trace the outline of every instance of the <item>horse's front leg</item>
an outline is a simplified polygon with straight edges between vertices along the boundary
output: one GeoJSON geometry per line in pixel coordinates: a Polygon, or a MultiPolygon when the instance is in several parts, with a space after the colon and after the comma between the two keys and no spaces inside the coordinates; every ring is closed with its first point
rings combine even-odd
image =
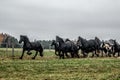
{"type": "Polygon", "coordinates": [[[69,54],[68,56],[67,52],[65,52],[66,57],[69,58],[69,54]]]}
{"type": "Polygon", "coordinates": [[[18,59],[22,59],[24,55],[25,50],[23,49],[21,57],[18,59]]]}
{"type": "Polygon", "coordinates": [[[35,59],[38,53],[38,51],[36,51],[36,53],[34,57],[31,59],[35,59]]]}
{"type": "Polygon", "coordinates": [[[83,51],[80,53],[82,53],[84,58],[86,58],[88,53],[87,54],[83,51]]]}
{"type": "Polygon", "coordinates": [[[58,55],[61,60],[62,55],[61,52],[62,51],[58,51],[58,55]]]}
{"type": "Polygon", "coordinates": [[[95,49],[95,54],[98,58],[99,57],[99,53],[98,55],[99,52],[96,50],[95,49]]]}
{"type": "Polygon", "coordinates": [[[101,57],[103,57],[103,53],[104,53],[102,49],[101,51],[100,54],[101,52],[101,57]]]}
{"type": "Polygon", "coordinates": [[[120,52],[118,52],[118,58],[120,56],[120,52]]]}
{"type": "Polygon", "coordinates": [[[56,49],[55,51],[55,55],[58,56],[56,49]]]}
{"type": "Polygon", "coordinates": [[[79,58],[80,58],[79,53],[79,51],[75,51],[76,56],[79,58]]]}
{"type": "Polygon", "coordinates": [[[62,52],[62,57],[64,60],[64,52],[62,52]]]}
{"type": "Polygon", "coordinates": [[[31,55],[32,54],[29,49],[27,53],[29,55],[31,55]]]}
{"type": "Polygon", "coordinates": [[[74,52],[71,52],[71,57],[74,58],[74,52]]]}
{"type": "Polygon", "coordinates": [[[92,52],[92,56],[91,56],[93,59],[95,52],[92,52]]]}
{"type": "Polygon", "coordinates": [[[113,52],[113,56],[114,58],[116,53],[114,52],[113,52]]]}

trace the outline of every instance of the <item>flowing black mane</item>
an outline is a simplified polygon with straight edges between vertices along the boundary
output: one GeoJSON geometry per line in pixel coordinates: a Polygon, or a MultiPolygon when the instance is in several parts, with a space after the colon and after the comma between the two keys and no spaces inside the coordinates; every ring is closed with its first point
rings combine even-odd
{"type": "Polygon", "coordinates": [[[28,37],[25,35],[20,35],[20,39],[19,43],[23,42],[21,41],[26,42],[30,42],[28,37]]]}
{"type": "Polygon", "coordinates": [[[20,35],[25,39],[25,40],[30,42],[27,36],[20,35]]]}
{"type": "Polygon", "coordinates": [[[61,37],[57,36],[56,35],[56,40],[57,42],[61,42],[64,43],[64,41],[61,37]]]}
{"type": "Polygon", "coordinates": [[[78,39],[79,42],[81,42],[81,45],[84,45],[85,42],[86,44],[87,40],[79,36],[78,39]]]}
{"type": "Polygon", "coordinates": [[[101,40],[97,37],[95,37],[95,40],[99,41],[101,40]]]}

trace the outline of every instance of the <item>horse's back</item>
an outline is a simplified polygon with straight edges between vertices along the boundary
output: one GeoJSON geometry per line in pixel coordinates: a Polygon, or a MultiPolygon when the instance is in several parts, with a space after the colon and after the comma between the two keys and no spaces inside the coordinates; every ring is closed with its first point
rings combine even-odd
{"type": "Polygon", "coordinates": [[[35,48],[42,48],[42,46],[40,42],[38,41],[34,42],[31,42],[31,46],[35,48]]]}

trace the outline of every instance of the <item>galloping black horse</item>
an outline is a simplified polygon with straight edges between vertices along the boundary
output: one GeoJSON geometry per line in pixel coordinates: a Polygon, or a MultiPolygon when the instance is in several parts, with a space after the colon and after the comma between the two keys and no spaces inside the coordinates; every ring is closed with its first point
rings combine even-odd
{"type": "Polygon", "coordinates": [[[31,50],[35,50],[36,52],[35,56],[31,59],[35,59],[39,51],[41,57],[43,57],[43,49],[40,43],[40,42],[35,41],[37,42],[30,42],[27,36],[21,35],[20,34],[20,38],[19,43],[23,43],[21,42],[25,43],[23,45],[23,51],[21,56],[20,59],[22,59],[25,51],[27,51],[27,55],[28,53],[30,56],[31,53],[30,52],[31,50]]]}
{"type": "Polygon", "coordinates": [[[118,43],[117,43],[114,41],[116,40],[111,39],[107,41],[104,41],[102,44],[102,48],[103,48],[106,55],[107,56],[111,57],[111,55],[112,53],[114,57],[115,51],[116,50],[117,50],[118,43]],[[115,44],[115,43],[116,43],[116,46],[115,44]]]}
{"type": "Polygon", "coordinates": [[[116,40],[114,40],[114,51],[113,55],[114,57],[117,52],[118,54],[118,58],[120,55],[120,45],[117,41],[116,43],[116,40]]]}
{"type": "Polygon", "coordinates": [[[82,53],[84,57],[87,57],[87,56],[89,52],[95,52],[92,54],[92,57],[94,56],[94,54],[96,54],[96,56],[100,56],[96,53],[96,50],[98,50],[99,49],[99,43],[97,42],[100,41],[97,38],[95,38],[96,40],[91,39],[91,40],[87,40],[82,38],[82,37],[79,36],[78,38],[77,45],[80,47],[81,50],[82,50],[82,53]],[[98,41],[97,40],[98,40],[98,41]],[[87,53],[87,54],[86,53],[87,53]]]}
{"type": "Polygon", "coordinates": [[[77,44],[76,46],[72,41],[68,40],[66,42],[61,38],[58,36],[56,36],[56,41],[59,42],[59,52],[63,52],[62,53],[62,55],[59,53],[60,59],[62,57],[64,60],[64,54],[68,57],[67,53],[69,53],[67,52],[71,53],[71,55],[73,58],[75,54],[78,58],[79,57],[78,52],[77,44]]]}
{"type": "Polygon", "coordinates": [[[59,50],[59,43],[54,40],[53,40],[51,44],[51,46],[54,46],[55,50],[55,55],[58,56],[59,50]],[[57,52],[58,52],[58,53],[57,54],[57,52]]]}

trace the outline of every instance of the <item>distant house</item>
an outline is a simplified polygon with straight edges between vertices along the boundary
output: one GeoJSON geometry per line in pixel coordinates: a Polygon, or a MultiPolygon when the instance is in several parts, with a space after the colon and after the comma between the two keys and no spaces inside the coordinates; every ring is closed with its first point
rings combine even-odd
{"type": "Polygon", "coordinates": [[[0,44],[2,44],[5,39],[6,39],[8,35],[6,34],[0,33],[0,44]]]}

